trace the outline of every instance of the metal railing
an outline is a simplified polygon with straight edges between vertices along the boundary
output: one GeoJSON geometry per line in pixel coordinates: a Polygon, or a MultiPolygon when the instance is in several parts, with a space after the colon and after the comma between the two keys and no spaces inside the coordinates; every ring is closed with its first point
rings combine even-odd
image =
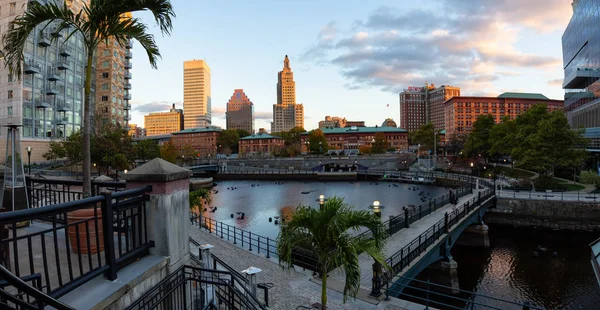
{"type": "Polygon", "coordinates": [[[497,196],[500,198],[527,199],[528,200],[542,200],[565,201],[597,202],[600,198],[600,194],[596,193],[587,193],[578,191],[576,192],[558,192],[548,191],[542,192],[526,190],[522,191],[518,190],[508,190],[505,189],[501,190],[497,190],[497,196]]]}
{"type": "Polygon", "coordinates": [[[417,279],[405,277],[400,278],[407,280],[404,284],[400,284],[388,290],[392,296],[402,297],[417,301],[424,304],[426,308],[431,307],[443,309],[490,309],[499,310],[520,309],[525,310],[544,309],[534,305],[528,301],[518,302],[506,300],[486,295],[434,283],[417,279]],[[458,295],[444,293],[443,292],[458,291],[458,295]]]}
{"type": "Polygon", "coordinates": [[[252,174],[265,175],[265,174],[272,175],[316,175],[317,172],[310,170],[295,170],[275,169],[271,169],[267,168],[263,169],[257,168],[232,168],[228,167],[225,169],[220,169],[219,173],[222,174],[248,174],[248,175],[252,174]]]}
{"type": "Polygon", "coordinates": [[[118,270],[137,259],[149,254],[149,248],[154,245],[153,241],[148,240],[146,222],[146,202],[149,197],[146,193],[152,189],[148,186],[114,193],[106,193],[96,196],[68,202],[11,212],[0,213],[0,264],[6,267],[17,277],[33,275],[38,273],[42,274],[42,290],[51,297],[58,298],[97,276],[103,274],[110,280],[116,280],[118,270]]]}
{"type": "Polygon", "coordinates": [[[267,309],[252,293],[248,291],[244,283],[239,282],[235,276],[229,272],[225,271],[206,269],[185,265],[176,270],[147,292],[127,308],[132,310],[143,309],[169,309],[173,310],[196,309],[267,309]]]}

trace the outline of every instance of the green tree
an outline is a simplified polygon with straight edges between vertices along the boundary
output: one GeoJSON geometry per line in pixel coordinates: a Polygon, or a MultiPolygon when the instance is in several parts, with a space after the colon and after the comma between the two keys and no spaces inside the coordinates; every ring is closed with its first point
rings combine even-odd
{"type": "Polygon", "coordinates": [[[57,32],[67,32],[65,38],[70,38],[74,35],[82,37],[86,51],[85,79],[84,83],[83,132],[83,197],[89,197],[91,193],[91,86],[93,70],[94,53],[101,42],[113,40],[123,47],[130,38],[137,40],[147,54],[151,66],[156,68],[160,53],[155,43],[153,35],[147,32],[147,26],[138,18],[124,18],[128,13],[140,11],[150,11],[163,34],[169,34],[172,28],[172,19],[175,15],[169,0],[139,0],[133,1],[111,0],[93,0],[82,3],[83,7],[79,12],[73,12],[65,0],[61,5],[50,1],[44,4],[33,2],[28,5],[27,10],[23,15],[16,17],[3,38],[3,51],[5,55],[5,63],[9,70],[11,75],[16,75],[20,80],[25,47],[31,34],[54,23],[57,32]]]}
{"type": "Polygon", "coordinates": [[[152,140],[140,140],[135,146],[135,152],[137,159],[144,160],[150,160],[160,156],[160,147],[156,141],[152,140]]]}
{"type": "Polygon", "coordinates": [[[82,160],[83,156],[82,148],[83,136],[81,130],[78,130],[65,139],[62,143],[65,151],[65,155],[70,163],[74,163],[74,164],[78,163],[82,160]]]}
{"type": "Polygon", "coordinates": [[[245,130],[241,129],[236,129],[239,138],[243,138],[247,136],[250,136],[251,134],[251,133],[245,130]]]}
{"type": "Polygon", "coordinates": [[[386,152],[388,148],[388,143],[383,133],[376,133],[374,137],[374,141],[372,145],[371,152],[375,154],[381,154],[386,152]]]}
{"type": "Polygon", "coordinates": [[[327,153],[328,149],[328,146],[327,141],[324,134],[322,130],[318,129],[315,129],[308,132],[308,140],[309,144],[310,154],[323,154],[327,153]]]}
{"type": "Polygon", "coordinates": [[[437,140],[434,136],[434,132],[435,132],[433,123],[429,122],[429,123],[421,125],[419,129],[415,131],[410,134],[410,138],[413,145],[420,145],[420,149],[428,151],[429,149],[433,154],[434,150],[434,144],[439,142],[439,137],[437,140]]]}
{"type": "Polygon", "coordinates": [[[175,163],[178,155],[178,152],[176,147],[173,143],[173,142],[169,140],[161,146],[160,151],[160,157],[163,159],[172,163],[175,163]]]}
{"type": "Polygon", "coordinates": [[[209,189],[205,189],[201,188],[203,189],[198,189],[190,192],[189,195],[189,203],[190,209],[193,209],[194,207],[198,207],[200,212],[202,210],[202,206],[205,204],[210,204],[212,201],[212,194],[210,190],[209,189]]]}
{"type": "Polygon", "coordinates": [[[490,154],[491,144],[490,136],[490,132],[495,125],[495,121],[493,116],[488,114],[489,115],[479,115],[476,120],[473,124],[473,129],[469,135],[465,144],[465,147],[463,151],[467,156],[479,156],[479,155],[487,160],[490,154]]]}
{"type": "Polygon", "coordinates": [[[360,267],[358,263],[358,254],[365,252],[387,268],[383,252],[385,237],[385,229],[379,217],[372,213],[365,210],[354,210],[344,203],[342,198],[335,197],[326,201],[320,209],[315,209],[309,206],[300,206],[293,215],[290,221],[280,230],[277,240],[277,249],[281,266],[287,269],[293,268],[292,251],[298,248],[303,248],[315,254],[317,262],[317,266],[322,278],[321,309],[326,309],[327,301],[327,295],[326,290],[329,271],[340,266],[345,272],[344,303],[348,296],[355,297],[360,287],[360,267]],[[367,228],[374,232],[372,235],[354,237],[354,233],[362,228],[367,228]]]}
{"type": "Polygon", "coordinates": [[[455,156],[464,148],[465,140],[466,140],[464,135],[458,135],[454,132],[449,138],[447,141],[445,148],[447,153],[452,154],[455,156]]]}
{"type": "Polygon", "coordinates": [[[517,125],[516,121],[510,120],[510,116],[504,116],[501,122],[493,127],[490,131],[489,137],[491,145],[490,152],[491,155],[510,155],[516,141],[514,140],[517,125]]]}
{"type": "Polygon", "coordinates": [[[57,159],[66,157],[66,151],[63,145],[62,141],[59,141],[53,140],[49,142],[49,150],[43,154],[41,155],[47,160],[49,160],[55,163],[57,159]]]}
{"type": "Polygon", "coordinates": [[[307,131],[301,127],[295,127],[291,129],[292,130],[276,133],[272,133],[272,135],[280,137],[284,139],[284,148],[280,152],[279,156],[296,156],[300,154],[302,150],[301,139],[301,135],[307,131]]]}
{"type": "Polygon", "coordinates": [[[93,151],[92,154],[92,160],[100,167],[97,169],[102,169],[108,172],[111,168],[117,171],[128,169],[135,158],[134,148],[132,138],[128,134],[127,130],[118,125],[108,123],[101,126],[92,137],[91,146],[93,151]]]}
{"type": "Polygon", "coordinates": [[[238,130],[234,129],[228,129],[226,130],[222,130],[219,135],[217,139],[217,143],[219,146],[219,150],[224,153],[229,154],[234,153],[238,153],[238,148],[240,136],[238,130]]]}
{"type": "Polygon", "coordinates": [[[181,151],[181,155],[183,156],[184,162],[186,162],[194,159],[197,157],[197,153],[196,151],[191,145],[187,144],[185,145],[184,145],[181,151]]]}

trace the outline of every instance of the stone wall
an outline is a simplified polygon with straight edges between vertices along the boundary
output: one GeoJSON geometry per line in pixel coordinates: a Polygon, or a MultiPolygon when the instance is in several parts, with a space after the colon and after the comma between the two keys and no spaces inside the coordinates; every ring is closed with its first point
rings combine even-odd
{"type": "Polygon", "coordinates": [[[530,200],[526,200],[499,198],[497,201],[497,207],[489,210],[484,216],[484,220],[487,224],[508,225],[518,227],[533,227],[563,230],[586,231],[600,231],[600,204],[596,203],[564,201],[530,200]]]}

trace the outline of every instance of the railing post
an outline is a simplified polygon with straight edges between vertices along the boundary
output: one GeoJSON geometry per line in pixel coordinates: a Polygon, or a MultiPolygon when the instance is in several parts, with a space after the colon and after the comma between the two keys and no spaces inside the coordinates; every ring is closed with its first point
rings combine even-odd
{"type": "Polygon", "coordinates": [[[373,277],[372,280],[372,289],[369,295],[377,298],[378,297],[382,294],[380,289],[381,283],[381,265],[380,263],[376,261],[372,266],[373,277]]]}
{"type": "Polygon", "coordinates": [[[236,239],[236,228],[237,227],[233,226],[233,244],[237,244],[236,239]]]}
{"type": "Polygon", "coordinates": [[[409,215],[408,208],[404,207],[405,221],[405,228],[409,228],[409,215]]]}
{"type": "Polygon", "coordinates": [[[270,239],[271,238],[267,237],[267,253],[266,258],[270,258],[270,239]]]}
{"type": "Polygon", "coordinates": [[[449,231],[448,223],[449,221],[449,217],[447,211],[444,216],[444,220],[445,232],[448,233],[449,231]]]}
{"type": "Polygon", "coordinates": [[[118,267],[116,261],[114,242],[113,219],[112,198],[111,193],[102,193],[105,200],[101,203],[102,215],[102,219],[103,235],[104,243],[105,261],[108,266],[108,270],[105,271],[104,275],[108,280],[113,281],[117,279],[117,271],[118,267]]]}
{"type": "Polygon", "coordinates": [[[249,230],[248,239],[249,247],[249,251],[252,251],[252,244],[251,233],[249,230]]]}

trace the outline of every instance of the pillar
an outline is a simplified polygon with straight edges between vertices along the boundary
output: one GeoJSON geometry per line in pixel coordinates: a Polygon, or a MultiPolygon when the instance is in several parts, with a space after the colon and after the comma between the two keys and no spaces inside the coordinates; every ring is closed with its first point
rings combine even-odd
{"type": "Polygon", "coordinates": [[[152,190],[149,194],[150,198],[146,206],[146,221],[149,240],[153,240],[156,245],[150,249],[150,254],[169,257],[169,273],[175,270],[180,266],[189,263],[189,227],[190,223],[189,216],[189,191],[191,171],[159,158],[156,158],[122,176],[127,182],[127,189],[137,188],[148,185],[152,186],[152,190]]]}
{"type": "Polygon", "coordinates": [[[484,247],[489,248],[490,244],[488,232],[489,228],[487,225],[482,222],[481,223],[469,226],[463,231],[457,240],[456,244],[467,246],[484,247]]]}
{"type": "MultiPolygon", "coordinates": [[[[419,277],[421,279],[429,279],[430,282],[441,285],[446,286],[446,288],[431,286],[428,288],[434,291],[438,291],[442,293],[449,294],[458,294],[460,289],[459,284],[457,273],[457,262],[453,260],[445,260],[439,261],[429,266],[423,271],[419,277]]],[[[420,283],[419,286],[422,287],[426,284],[420,283]]]]}

